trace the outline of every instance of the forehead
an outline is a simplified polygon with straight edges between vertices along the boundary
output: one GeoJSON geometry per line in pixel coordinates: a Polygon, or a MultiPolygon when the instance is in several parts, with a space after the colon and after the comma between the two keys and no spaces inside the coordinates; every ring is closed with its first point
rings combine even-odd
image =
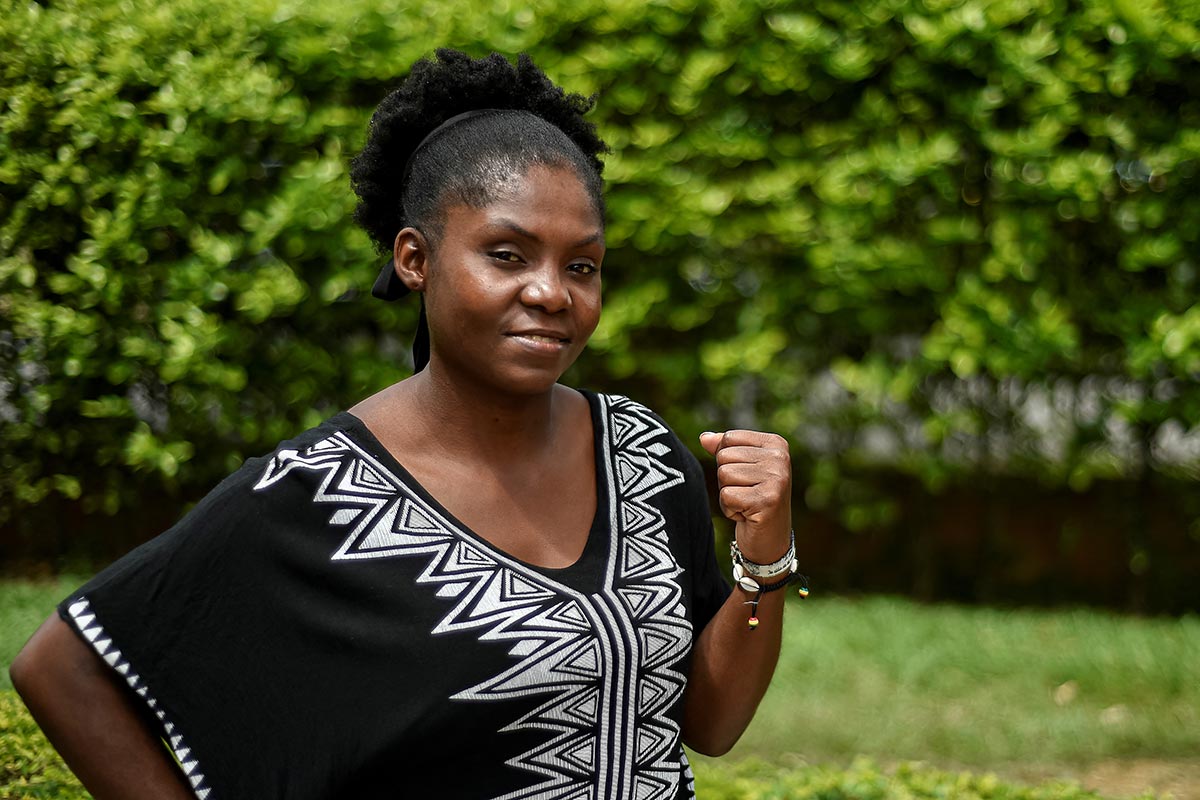
{"type": "Polygon", "coordinates": [[[538,237],[563,238],[573,241],[602,237],[604,228],[601,213],[587,187],[574,170],[568,167],[534,165],[522,171],[508,174],[494,183],[489,198],[480,204],[452,203],[445,209],[445,233],[462,235],[469,232],[463,228],[491,227],[497,225],[512,227],[512,223],[528,231],[538,233],[538,237]]]}

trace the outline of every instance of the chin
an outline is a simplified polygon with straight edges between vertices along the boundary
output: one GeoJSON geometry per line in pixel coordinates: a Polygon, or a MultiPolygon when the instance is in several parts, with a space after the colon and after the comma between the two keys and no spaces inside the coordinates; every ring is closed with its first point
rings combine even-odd
{"type": "Polygon", "coordinates": [[[536,397],[552,391],[561,377],[561,373],[556,376],[552,375],[531,376],[507,381],[497,386],[500,391],[513,396],[536,397]]]}
{"type": "Polygon", "coordinates": [[[445,380],[462,385],[472,385],[477,393],[502,398],[534,398],[551,392],[562,376],[576,359],[572,358],[564,363],[523,363],[498,359],[481,370],[456,369],[454,365],[446,364],[442,373],[445,380]]]}

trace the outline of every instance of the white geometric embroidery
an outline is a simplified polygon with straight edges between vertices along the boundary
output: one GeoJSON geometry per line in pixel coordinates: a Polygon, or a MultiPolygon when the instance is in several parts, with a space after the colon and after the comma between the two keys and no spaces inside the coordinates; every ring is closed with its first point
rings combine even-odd
{"type": "Polygon", "coordinates": [[[690,651],[692,634],[676,579],[683,571],[669,550],[665,521],[653,498],[684,480],[682,473],[662,462],[670,433],[645,408],[623,397],[600,396],[602,430],[597,438],[603,450],[610,528],[606,578],[600,591],[589,595],[553,580],[466,534],[342,431],[304,449],[277,452],[254,489],[265,490],[296,469],[325,473],[312,500],[335,507],[328,524],[351,529],[331,560],[425,556],[427,560],[416,581],[455,604],[432,629],[433,636],[473,631],[479,641],[511,641],[511,667],[451,698],[460,702],[482,702],[521,697],[546,697],[540,705],[503,729],[545,731],[547,739],[538,747],[507,762],[536,776],[537,782],[499,800],[551,799],[654,800],[677,797],[681,780],[691,781],[678,745],[680,730],[667,713],[683,694],[686,678],[677,668],[690,651]],[[616,744],[604,760],[597,757],[600,743],[616,744]]]}

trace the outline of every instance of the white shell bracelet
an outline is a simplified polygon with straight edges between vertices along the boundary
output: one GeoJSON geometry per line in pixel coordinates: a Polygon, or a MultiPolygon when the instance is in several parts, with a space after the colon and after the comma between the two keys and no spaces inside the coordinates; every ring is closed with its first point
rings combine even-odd
{"type": "Polygon", "coordinates": [[[799,580],[801,584],[799,594],[805,598],[809,594],[807,577],[797,574],[798,566],[795,549],[794,529],[790,534],[789,546],[783,557],[770,564],[765,565],[746,560],[735,539],[731,543],[730,550],[733,563],[733,577],[738,586],[748,593],[753,593],[755,597],[746,603],[751,606],[751,614],[748,620],[748,628],[752,631],[758,628],[757,609],[763,594],[782,589],[795,580],[799,580]]]}
{"type": "Polygon", "coordinates": [[[793,557],[788,569],[783,572],[767,577],[761,576],[757,579],[745,573],[743,565],[735,563],[733,567],[733,579],[742,588],[748,592],[758,592],[773,579],[778,578],[785,575],[789,577],[798,570],[798,561],[793,557]]]}
{"type": "Polygon", "coordinates": [[[756,591],[760,583],[771,582],[776,578],[796,572],[798,568],[795,550],[795,537],[791,530],[788,549],[780,559],[769,564],[759,564],[745,558],[735,538],[730,545],[730,552],[734,567],[734,580],[749,591],[756,591]],[[742,581],[743,575],[757,580],[751,581],[755,588],[750,588],[742,581]]]}

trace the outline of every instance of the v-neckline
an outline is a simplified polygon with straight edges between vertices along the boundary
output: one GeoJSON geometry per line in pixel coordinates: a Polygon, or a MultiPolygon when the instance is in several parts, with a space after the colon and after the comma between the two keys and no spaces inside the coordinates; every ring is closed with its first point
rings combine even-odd
{"type": "Polygon", "coordinates": [[[600,399],[594,392],[580,389],[580,393],[587,400],[592,428],[596,492],[594,513],[585,544],[578,558],[571,564],[561,567],[544,566],[526,561],[499,547],[470,527],[450,511],[409,472],[400,461],[374,434],[363,420],[349,411],[340,412],[330,419],[330,423],[356,436],[384,466],[395,472],[397,479],[441,517],[445,519],[472,544],[490,553],[556,580],[594,572],[601,575],[608,553],[608,541],[611,529],[609,500],[610,468],[605,455],[608,449],[603,440],[605,433],[600,399]]]}

